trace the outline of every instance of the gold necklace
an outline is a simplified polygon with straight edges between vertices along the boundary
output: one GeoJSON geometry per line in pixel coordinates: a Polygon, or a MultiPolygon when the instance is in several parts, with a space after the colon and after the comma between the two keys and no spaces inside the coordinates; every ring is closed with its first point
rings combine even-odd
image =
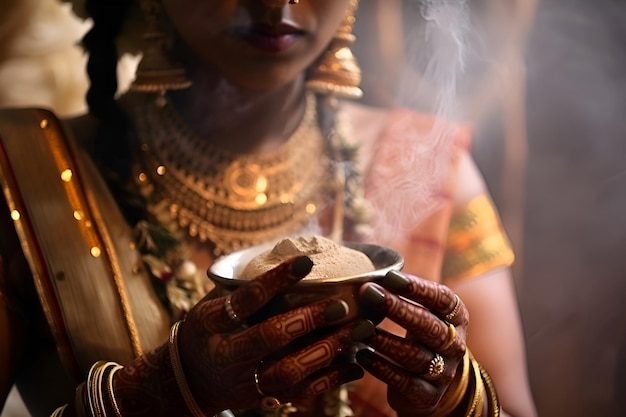
{"type": "Polygon", "coordinates": [[[306,109],[302,122],[288,141],[275,151],[259,155],[241,154],[220,149],[201,139],[191,132],[170,102],[160,108],[149,98],[138,97],[131,104],[140,145],[140,167],[136,178],[148,203],[148,209],[155,217],[157,221],[171,230],[175,228],[186,230],[190,237],[214,244],[214,253],[218,255],[295,233],[314,220],[322,205],[326,204],[332,191],[324,138],[318,125],[315,98],[311,94],[307,99],[306,109]]]}

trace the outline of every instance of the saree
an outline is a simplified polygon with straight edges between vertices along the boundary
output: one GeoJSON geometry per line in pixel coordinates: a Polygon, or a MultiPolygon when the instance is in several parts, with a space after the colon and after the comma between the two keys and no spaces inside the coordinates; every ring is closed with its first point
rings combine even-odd
{"type": "MultiPolygon", "coordinates": [[[[0,110],[0,183],[44,313],[60,358],[66,371],[77,384],[82,381],[93,363],[99,360],[108,360],[126,364],[144,352],[166,342],[170,324],[170,317],[155,293],[140,254],[136,249],[131,230],[94,164],[53,114],[44,109],[0,110]]],[[[460,129],[450,147],[443,150],[448,157],[445,174],[424,186],[426,198],[413,227],[385,242],[405,255],[406,272],[436,281],[471,278],[496,267],[509,265],[513,260],[512,251],[489,199],[484,196],[455,213],[453,198],[458,154],[468,151],[470,132],[460,129]]],[[[391,113],[379,140],[369,144],[370,154],[378,157],[366,163],[366,191],[376,190],[376,181],[381,181],[380,164],[388,168],[396,157],[384,141],[397,139],[398,132],[415,125],[426,130],[435,121],[430,117],[403,110],[391,113]]],[[[385,386],[370,376],[356,383],[348,399],[355,414],[362,417],[394,415],[385,400],[385,386]]],[[[388,322],[389,330],[402,332],[388,322]]]]}

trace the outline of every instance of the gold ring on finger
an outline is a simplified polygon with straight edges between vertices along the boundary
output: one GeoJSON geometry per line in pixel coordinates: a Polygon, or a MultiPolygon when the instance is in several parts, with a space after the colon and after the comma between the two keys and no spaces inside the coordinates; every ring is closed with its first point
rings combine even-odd
{"type": "Polygon", "coordinates": [[[455,303],[453,308],[452,311],[445,316],[446,320],[449,322],[453,321],[458,313],[459,313],[461,305],[461,301],[459,296],[455,293],[455,303]]]}
{"type": "Polygon", "coordinates": [[[440,377],[443,373],[445,369],[445,364],[444,360],[442,356],[436,353],[431,361],[430,361],[428,373],[425,375],[430,379],[434,380],[440,377]]]}
{"type": "Polygon", "coordinates": [[[441,348],[443,352],[444,352],[454,345],[456,338],[457,333],[454,325],[446,322],[446,323],[448,327],[448,340],[447,340],[445,345],[441,348]]]}
{"type": "Polygon", "coordinates": [[[262,361],[257,366],[254,371],[254,380],[256,389],[259,394],[263,397],[261,401],[261,409],[265,411],[271,411],[279,409],[283,405],[276,397],[269,396],[263,393],[260,387],[259,370],[260,365],[261,367],[262,361]]]}
{"type": "Polygon", "coordinates": [[[224,308],[227,315],[232,322],[237,325],[241,324],[242,321],[240,316],[235,312],[233,308],[231,299],[231,295],[227,296],[227,297],[225,301],[224,308]]]}

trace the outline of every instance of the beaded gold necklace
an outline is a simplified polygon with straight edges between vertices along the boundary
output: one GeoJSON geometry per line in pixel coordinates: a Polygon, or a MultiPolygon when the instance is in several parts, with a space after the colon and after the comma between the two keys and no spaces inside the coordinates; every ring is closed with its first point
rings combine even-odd
{"type": "Polygon", "coordinates": [[[161,107],[155,105],[153,99],[137,97],[131,106],[140,143],[140,164],[136,178],[148,203],[148,210],[155,216],[157,221],[171,231],[175,228],[185,230],[190,237],[214,244],[214,253],[218,255],[295,233],[310,223],[332,192],[324,138],[318,125],[315,98],[311,94],[307,99],[306,109],[302,122],[287,142],[274,151],[258,155],[241,154],[220,149],[192,133],[171,103],[167,103],[161,107]]]}

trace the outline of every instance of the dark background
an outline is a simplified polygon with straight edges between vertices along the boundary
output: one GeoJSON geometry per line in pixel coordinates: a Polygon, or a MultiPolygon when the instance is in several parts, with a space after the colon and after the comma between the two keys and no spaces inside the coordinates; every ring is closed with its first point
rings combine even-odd
{"type": "MultiPolygon", "coordinates": [[[[597,417],[626,415],[626,219],[626,1],[608,0],[539,0],[529,31],[519,79],[513,73],[499,80],[485,61],[470,66],[470,74],[465,76],[468,109],[487,107],[487,112],[479,110],[473,153],[500,210],[518,256],[514,271],[527,346],[530,379],[539,414],[543,417],[597,417]]],[[[394,61],[395,45],[380,45],[380,52],[373,56],[368,54],[382,29],[391,43],[395,39],[390,27],[381,27],[380,20],[363,22],[356,21],[358,40],[365,39],[365,46],[356,45],[357,56],[366,70],[366,101],[386,105],[397,73],[394,61]]],[[[532,4],[534,0],[469,0],[479,22],[484,11],[491,12],[495,3],[502,8],[498,23],[486,30],[484,41],[493,60],[498,61],[498,47],[505,49],[508,35],[517,28],[514,15],[510,12],[515,4],[532,4]]],[[[393,14],[390,6],[400,0],[363,0],[360,11],[393,14]]],[[[406,30],[423,23],[415,12],[416,0],[402,0],[404,4],[403,22],[406,30]]]]}
{"type": "MultiPolygon", "coordinates": [[[[528,138],[528,162],[524,189],[525,201],[521,274],[516,276],[527,343],[531,382],[540,416],[586,417],[626,415],[626,249],[626,3],[607,0],[542,0],[539,4],[526,55],[527,80],[526,103],[528,138]]],[[[502,183],[503,153],[501,115],[494,113],[477,133],[474,154],[498,203],[502,204],[507,185],[502,183]]]]}

